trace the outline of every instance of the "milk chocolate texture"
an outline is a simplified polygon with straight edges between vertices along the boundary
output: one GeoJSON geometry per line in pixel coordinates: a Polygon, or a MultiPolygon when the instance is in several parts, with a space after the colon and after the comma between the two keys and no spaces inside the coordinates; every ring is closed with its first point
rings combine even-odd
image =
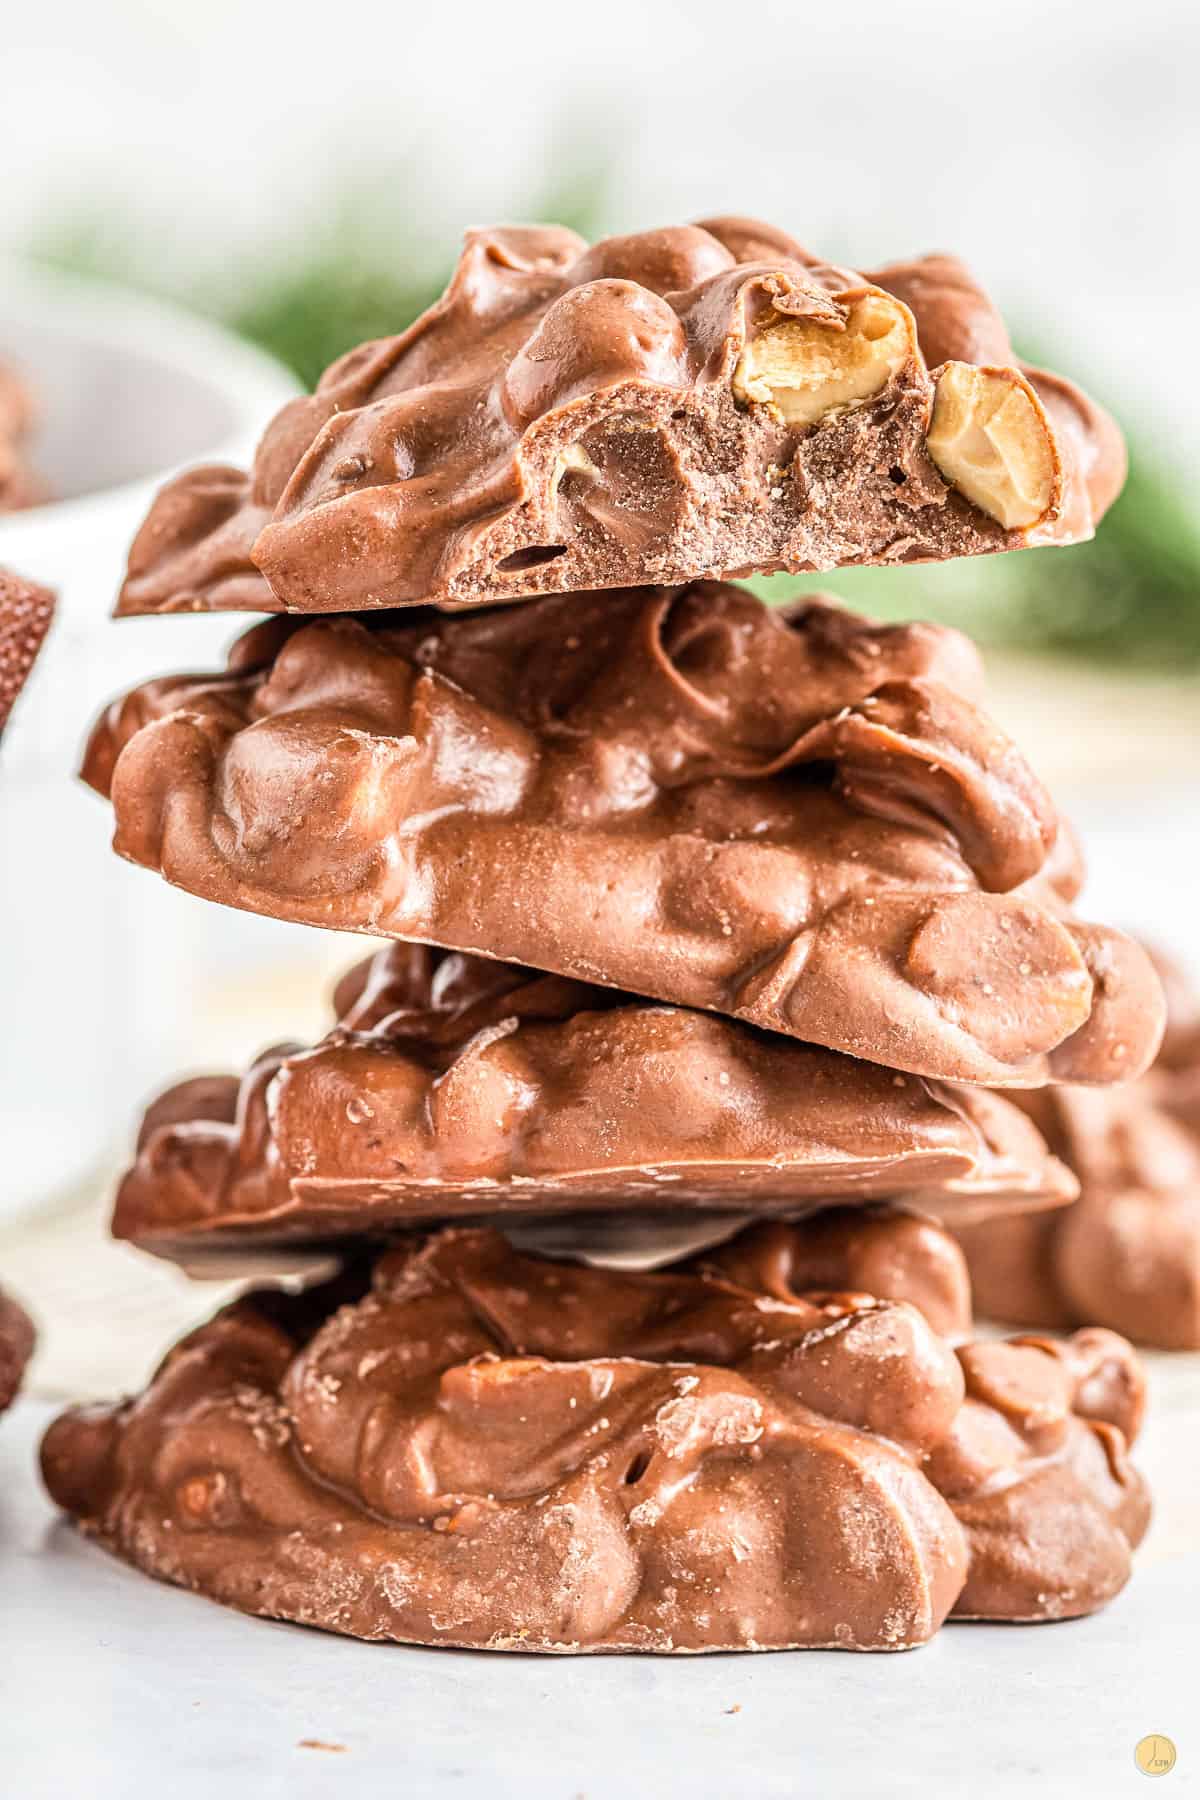
{"type": "Polygon", "coordinates": [[[55,597],[50,591],[27,581],[8,570],[0,567],[0,734],[2,734],[16,700],[29,675],[53,617],[55,597]]]}
{"type": "Polygon", "coordinates": [[[150,1573],[247,1610],[365,1638],[529,1651],[693,1651],[801,1646],[894,1650],[925,1642],[948,1615],[1040,1621],[1093,1611],[1121,1588],[1148,1515],[1144,1488],[1125,1455],[1141,1414],[1141,1377],[1128,1345],[1108,1332],[950,1347],[910,1301],[826,1289],[841,1271],[827,1236],[814,1263],[805,1247],[805,1225],[754,1227],[709,1261],[654,1274],[620,1275],[519,1256],[497,1233],[447,1230],[298,1297],[266,1292],[241,1300],[172,1351],[144,1396],[116,1407],[74,1409],[51,1426],[42,1450],[50,1494],[105,1546],[150,1573]]]}
{"type": "Polygon", "coordinates": [[[1168,1029],[1158,1061],[1139,1082],[1103,1093],[1069,1089],[1050,1090],[1021,1100],[1059,1154],[1081,1181],[1081,1197],[1052,1225],[1038,1221],[987,1222],[963,1233],[980,1310],[999,1318],[1062,1329],[1085,1322],[1111,1326],[1141,1343],[1165,1349],[1200,1349],[1200,1009],[1196,993],[1179,971],[1161,964],[1169,1002],[1168,1029]]]}
{"type": "Polygon", "coordinates": [[[1070,912],[1082,876],[1069,834],[1021,755],[981,710],[982,671],[972,646],[956,632],[925,625],[882,627],[814,599],[784,616],[735,586],[707,584],[558,596],[456,617],[431,612],[263,622],[235,645],[227,674],[152,681],[111,707],[93,730],[84,775],[115,807],[117,850],[196,894],[271,916],[475,952],[742,1020],[908,1073],[998,1085],[1124,1080],[1146,1067],[1158,1044],[1163,1008],[1157,978],[1139,946],[1070,912]]]}
{"type": "Polygon", "coordinates": [[[928,1212],[960,1220],[1014,1207],[1054,1205],[1072,1196],[1074,1185],[1021,1113],[987,1090],[957,1090],[766,1034],[739,1023],[477,958],[395,943],[344,978],[337,995],[338,1027],[315,1048],[268,1051],[242,1080],[205,1077],[168,1090],[145,1116],[137,1158],[118,1191],[113,1230],[149,1249],[197,1263],[205,1251],[346,1239],[459,1216],[523,1215],[531,1221],[560,1213],[801,1212],[839,1200],[867,1201],[903,1193],[928,1212]]]}
{"type": "Polygon", "coordinates": [[[586,244],[562,228],[512,227],[470,232],[447,294],[404,333],[351,351],[328,369],[313,396],[289,403],[267,429],[249,474],[224,466],[190,470],[162,490],[133,546],[118,611],[126,613],[218,608],[328,612],[432,602],[450,609],[523,596],[743,573],[932,560],[1087,538],[1124,481],[1124,445],[1111,419],[1065,379],[1018,364],[999,313],[962,265],[948,256],[921,257],[864,275],[823,263],[786,234],[750,220],[720,219],[586,244]]]}

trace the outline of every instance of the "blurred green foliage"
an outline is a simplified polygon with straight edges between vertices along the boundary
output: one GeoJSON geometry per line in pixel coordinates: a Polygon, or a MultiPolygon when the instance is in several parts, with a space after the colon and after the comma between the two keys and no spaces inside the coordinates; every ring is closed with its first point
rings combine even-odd
{"type": "MultiPolygon", "coordinates": [[[[928,617],[957,623],[984,642],[1060,652],[1149,670],[1200,671],[1200,530],[1173,473],[1133,434],[1129,482],[1091,543],[1067,549],[1046,549],[935,566],[852,570],[820,576],[770,578],[751,584],[773,600],[820,587],[885,618],[928,617]]],[[[324,209],[320,232],[309,236],[302,254],[225,269],[218,292],[189,288],[188,298],[288,364],[309,387],[338,355],[358,342],[400,331],[439,295],[450,271],[451,245],[417,236],[378,186],[324,209]]],[[[569,181],[524,198],[511,217],[565,223],[591,237],[608,227],[609,178],[602,152],[580,159],[576,144],[569,181]]],[[[44,260],[161,289],[154,265],[140,260],[135,242],[97,236],[95,220],[112,215],[90,206],[87,228],[58,232],[36,248],[44,260]]],[[[1031,360],[1090,379],[1044,340],[1031,360]]],[[[1104,394],[1102,370],[1093,385],[1104,394]]],[[[566,166],[551,154],[547,166],[566,166]]]]}
{"type": "MultiPolygon", "coordinates": [[[[303,258],[290,257],[275,267],[252,269],[230,285],[233,301],[220,309],[224,321],[286,363],[309,388],[332,361],[355,344],[401,331],[441,294],[453,265],[445,259],[447,246],[387,231],[387,209],[362,199],[340,202],[317,242],[310,243],[303,258]]],[[[605,210],[608,177],[602,160],[587,164],[576,163],[569,181],[544,188],[515,210],[514,219],[567,225],[585,236],[594,235],[605,210]]]]}
{"type": "Polygon", "coordinates": [[[984,643],[1058,652],[1150,671],[1200,671],[1200,533],[1193,513],[1166,470],[1155,464],[1135,439],[1128,482],[1091,542],[1065,549],[1047,548],[931,566],[847,570],[818,576],[776,577],[752,584],[766,597],[782,600],[819,587],[884,618],[925,617],[959,625],[984,643]]]}

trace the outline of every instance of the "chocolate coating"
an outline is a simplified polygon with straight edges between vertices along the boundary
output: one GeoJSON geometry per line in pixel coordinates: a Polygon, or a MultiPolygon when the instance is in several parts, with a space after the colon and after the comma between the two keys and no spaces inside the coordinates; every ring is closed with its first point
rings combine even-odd
{"type": "Polygon", "coordinates": [[[1022,1100],[1055,1149],[1077,1174],[1082,1188],[1079,1199],[1054,1220],[1018,1220],[972,1225],[964,1234],[979,1309],[999,1318],[1054,1328],[1090,1323],[1112,1327],[1141,1343],[1165,1349],[1200,1349],[1200,1029],[1196,997],[1176,971],[1166,970],[1171,1019],[1161,1055],[1149,1074],[1126,1088],[1101,1093],[1061,1088],[1022,1100]]]}
{"type": "Polygon", "coordinates": [[[1145,1486],[1125,1458],[1140,1426],[1144,1408],[1144,1380],[1131,1347],[1113,1332],[1082,1330],[1064,1342],[1030,1338],[968,1344],[957,1351],[965,1379],[965,1399],[948,1433],[925,1460],[925,1472],[952,1507],[967,1536],[970,1551],[967,1578],[952,1610],[955,1617],[1035,1622],[1093,1612],[1120,1591],[1130,1574],[1130,1552],[1143,1537],[1151,1513],[1145,1486]]]}
{"type": "Polygon", "coordinates": [[[455,619],[432,613],[263,623],[241,640],[224,675],[152,681],[109,709],[91,735],[84,776],[114,802],[117,850],[198,895],[276,917],[470,950],[686,1006],[709,1009],[905,1072],[998,1085],[1123,1079],[1145,1067],[1159,1043],[1162,996],[1145,954],[1120,934],[1074,921],[1067,907],[1080,881],[1070,839],[1025,761],[977,705],[982,676],[973,648],[958,633],[926,625],[882,627],[815,600],[784,616],[735,586],[557,596],[455,619]]]}
{"type": "Polygon", "coordinates": [[[971,1291],[963,1255],[954,1235],[929,1218],[882,1204],[867,1207],[830,1206],[796,1221],[763,1221],[740,1231],[720,1246],[682,1260],[692,1269],[705,1271],[774,1300],[792,1304],[799,1296],[845,1292],[914,1305],[939,1336],[957,1344],[972,1335],[971,1291]]]}
{"type": "Polygon", "coordinates": [[[243,1299],[171,1352],[145,1396],[119,1407],[74,1409],[49,1428],[42,1465],[51,1496],[107,1547],[152,1574],[250,1611],[370,1639],[542,1651],[689,1651],[813,1646],[896,1650],[926,1641],[952,1609],[984,1617],[1051,1618],[1090,1611],[1119,1589],[1147,1515],[1144,1489],[1125,1459],[1125,1427],[1136,1428],[1140,1373],[1121,1341],[949,1347],[911,1304],[843,1293],[778,1294],[778,1228],[766,1228],[763,1277],[756,1280],[756,1232],[739,1241],[737,1281],[699,1264],[633,1277],[520,1257],[496,1233],[452,1231],[382,1257],[366,1290],[243,1299]]]}
{"type": "Polygon", "coordinates": [[[447,293],[402,335],[357,347],[327,369],[314,395],[289,403],[266,430],[250,473],[216,465],[189,471],[164,487],[134,543],[118,610],[127,613],[219,608],[325,612],[425,602],[456,608],[528,595],[687,580],[715,574],[930,560],[1086,538],[1121,484],[1124,450],[1113,421],[1063,378],[1028,370],[1029,398],[1056,472],[1046,511],[1025,529],[1008,530],[945,483],[924,447],[935,389],[929,370],[947,357],[1013,370],[1017,363],[996,309],[961,265],[945,257],[919,259],[867,277],[819,262],[783,233],[749,220],[725,219],[585,243],[560,227],[516,227],[471,231],[447,293]],[[741,351],[781,321],[812,320],[835,348],[853,321],[852,308],[884,289],[897,297],[903,348],[883,387],[801,426],[736,389],[741,351]]]}
{"type": "Polygon", "coordinates": [[[0,513],[22,509],[45,499],[44,485],[28,462],[26,441],[33,426],[35,410],[31,393],[12,368],[0,361],[0,513]]]}
{"type": "Polygon", "coordinates": [[[316,1048],[268,1051],[242,1080],[188,1082],[164,1095],[147,1114],[136,1161],[119,1186],[114,1234],[193,1264],[205,1250],[346,1238],[463,1216],[519,1215],[535,1220],[566,1212],[801,1212],[837,1201],[905,1195],[925,1210],[962,1220],[1002,1206],[1059,1204],[1075,1190],[1021,1113],[985,1090],[955,1091],[702,1013],[638,1002],[629,996],[486,960],[396,943],[351,973],[338,991],[339,1026],[316,1048]]]}
{"type": "Polygon", "coordinates": [[[10,571],[0,568],[0,734],[2,734],[16,699],[27,679],[53,617],[55,596],[48,590],[26,581],[10,571]]]}
{"type": "Polygon", "coordinates": [[[0,1413],[12,1403],[19,1388],[25,1367],[33,1350],[35,1335],[31,1321],[21,1307],[0,1289],[0,1413]]]}

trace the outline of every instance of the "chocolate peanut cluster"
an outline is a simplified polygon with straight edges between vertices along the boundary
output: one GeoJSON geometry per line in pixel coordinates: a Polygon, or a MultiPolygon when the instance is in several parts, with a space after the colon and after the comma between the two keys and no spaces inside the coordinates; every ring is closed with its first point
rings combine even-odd
{"type": "Polygon", "coordinates": [[[272,916],[477,952],[736,1019],[899,1070],[941,1079],[1022,1086],[1053,1080],[1106,1083],[1140,1073],[1158,1047],[1162,1011],[1157,979],[1141,948],[1111,930],[1077,921],[1070,908],[1082,879],[1073,840],[1023,757],[981,709],[979,661],[960,634],[930,626],[880,627],[814,599],[786,616],[730,584],[552,597],[456,619],[434,613],[257,626],[235,646],[227,674],[152,681],[106,711],[89,744],[84,775],[114,803],[117,851],[198,895],[272,916]]]}
{"type": "Polygon", "coordinates": [[[932,560],[1086,538],[1122,486],[1124,445],[1111,419],[1069,382],[1018,363],[998,312],[961,263],[937,255],[864,274],[826,264],[784,233],[752,220],[728,218],[586,243],[562,228],[522,227],[471,231],[447,293],[403,334],[353,349],[326,372],[313,396],[288,404],[267,429],[250,474],[222,466],[188,471],[164,490],[134,544],[119,609],[128,613],[204,608],[331,612],[428,602],[457,608],[533,594],[683,582],[699,576],[932,560]]]}
{"type": "Polygon", "coordinates": [[[366,1638],[530,1651],[686,1651],[810,1647],[897,1650],[928,1640],[947,1616],[1053,1619],[1092,1610],[1121,1587],[1148,1515],[1144,1492],[1124,1453],[1140,1417],[1141,1379],[1127,1346],[1107,1333],[1082,1334],[1062,1347],[1030,1341],[951,1348],[908,1299],[806,1291],[802,1225],[789,1295],[773,1291],[779,1246],[738,1240],[735,1278],[715,1263],[635,1277],[519,1256],[497,1232],[447,1230],[305,1296],[250,1295],[176,1347],[137,1403],[66,1414],[46,1436],[42,1467],[52,1495],[102,1541],[150,1573],[252,1611],[366,1638]]]}
{"type": "Polygon", "coordinates": [[[347,976],[336,995],[340,1023],[317,1047],[270,1050],[242,1078],[191,1080],[167,1091],[146,1114],[136,1161],[118,1189],[113,1225],[116,1235],[195,1265],[209,1249],[225,1255],[239,1245],[327,1243],[461,1216],[544,1219],[562,1214],[720,1212],[743,1224],[748,1214],[788,1213],[902,1193],[945,1218],[961,1220],[1020,1205],[1043,1207],[1072,1197],[1075,1184],[1019,1110],[987,1090],[948,1087],[792,1041],[778,1042],[734,1020],[662,1005],[486,959],[396,943],[347,976]]]}

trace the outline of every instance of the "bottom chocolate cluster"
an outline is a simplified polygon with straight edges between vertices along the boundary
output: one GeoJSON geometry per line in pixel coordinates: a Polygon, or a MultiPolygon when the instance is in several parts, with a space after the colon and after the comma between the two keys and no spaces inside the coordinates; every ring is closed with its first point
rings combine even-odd
{"type": "Polygon", "coordinates": [[[51,1496],[107,1547],[148,1572],[251,1612],[369,1639],[516,1650],[685,1652],[793,1647],[900,1650],[929,1640],[947,1616],[1040,1621],[1091,1612],[1121,1589],[1149,1513],[1144,1486],[1126,1458],[1144,1402],[1141,1375],[1129,1345],[1106,1330],[1082,1331],[1065,1341],[968,1342],[969,1309],[960,1253],[939,1227],[895,1212],[861,1211],[751,1227],[716,1250],[651,1273],[618,1273],[519,1252],[492,1229],[451,1229],[405,1242],[307,1292],[258,1291],[238,1301],[171,1351],[144,1396],[116,1407],[72,1409],[50,1427],[42,1451],[51,1496]]]}

